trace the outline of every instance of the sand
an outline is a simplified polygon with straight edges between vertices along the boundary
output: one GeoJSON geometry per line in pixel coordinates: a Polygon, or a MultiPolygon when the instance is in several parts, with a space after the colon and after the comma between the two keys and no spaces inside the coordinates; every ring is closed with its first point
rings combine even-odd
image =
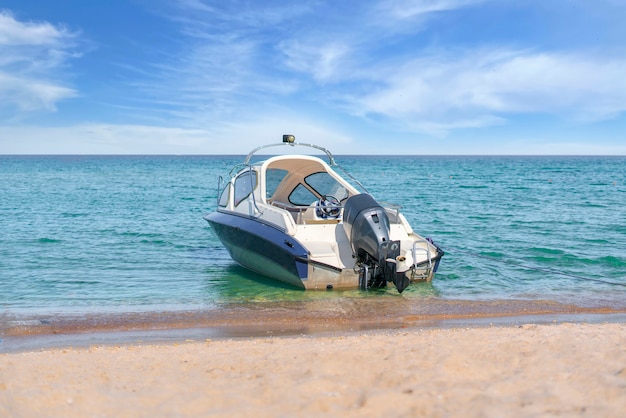
{"type": "Polygon", "coordinates": [[[52,348],[0,354],[0,417],[151,417],[206,416],[229,417],[412,417],[419,416],[438,417],[565,416],[626,417],[626,323],[559,323],[559,324],[490,326],[445,329],[437,328],[338,333],[332,335],[214,339],[163,343],[107,345],[67,348],[52,348]]]}

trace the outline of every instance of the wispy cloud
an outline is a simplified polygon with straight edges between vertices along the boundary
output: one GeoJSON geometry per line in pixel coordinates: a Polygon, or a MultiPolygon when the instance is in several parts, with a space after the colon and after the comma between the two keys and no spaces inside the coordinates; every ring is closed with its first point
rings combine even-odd
{"type": "Polygon", "coordinates": [[[77,91],[63,83],[60,79],[58,72],[72,55],[75,44],[76,35],[62,27],[57,27],[45,22],[22,22],[18,20],[10,13],[6,11],[0,11],[0,110],[4,110],[10,115],[15,115],[15,110],[22,112],[30,112],[40,110],[55,110],[58,102],[65,99],[77,96],[77,91]]]}
{"type": "Polygon", "coordinates": [[[69,154],[188,154],[204,153],[227,154],[245,154],[262,142],[279,142],[282,134],[295,132],[303,143],[313,141],[322,146],[332,147],[337,152],[349,152],[352,148],[342,146],[350,142],[350,138],[332,130],[312,119],[295,114],[270,116],[264,115],[258,118],[252,118],[243,124],[233,120],[226,120],[204,129],[191,129],[175,127],[163,127],[152,125],[97,123],[81,123],[57,127],[41,126],[0,126],[0,149],[2,153],[30,153],[36,149],[38,153],[69,154]]]}
{"type": "Polygon", "coordinates": [[[77,96],[74,90],[47,81],[21,77],[16,77],[4,74],[0,70],[0,102],[3,102],[3,107],[15,106],[21,111],[34,111],[42,109],[49,110],[56,110],[55,104],[60,100],[77,96]]]}
{"type": "Polygon", "coordinates": [[[179,0],[173,9],[161,12],[163,17],[177,24],[179,32],[184,38],[180,49],[168,52],[166,60],[151,63],[152,73],[138,82],[134,80],[129,82],[151,100],[143,103],[148,107],[155,105],[152,110],[163,111],[187,123],[201,125],[208,123],[209,119],[228,117],[240,113],[252,103],[271,102],[272,97],[287,95],[297,90],[296,80],[287,72],[287,66],[280,61],[275,48],[282,34],[288,33],[291,19],[306,12],[308,6],[241,2],[205,2],[198,0],[179,0]]]}
{"type": "Polygon", "coordinates": [[[291,69],[298,72],[311,74],[314,80],[323,84],[329,82],[346,80],[345,65],[351,66],[349,61],[351,46],[339,41],[333,41],[321,45],[312,42],[306,43],[293,39],[280,43],[281,52],[286,56],[286,65],[291,69]]]}
{"type": "Polygon", "coordinates": [[[52,46],[59,45],[68,34],[65,29],[56,27],[46,22],[38,23],[17,21],[9,11],[0,11],[0,45],[24,45],[31,46],[35,45],[52,46]]]}
{"type": "Polygon", "coordinates": [[[4,152],[13,153],[28,153],[35,149],[42,153],[65,154],[130,154],[153,153],[181,153],[205,144],[207,140],[206,132],[199,130],[193,130],[177,128],[165,128],[146,125],[137,125],[94,123],[84,123],[57,127],[21,126],[0,126],[0,143],[4,152]]]}
{"type": "Polygon", "coordinates": [[[510,115],[522,113],[543,113],[580,121],[594,121],[612,118],[626,110],[626,81],[620,75],[626,66],[626,59],[607,60],[574,54],[552,53],[535,53],[531,51],[501,50],[468,50],[423,57],[402,64],[370,69],[370,78],[380,84],[374,91],[359,95],[345,95],[351,111],[359,115],[380,114],[392,120],[404,121],[405,128],[416,127],[421,131],[442,134],[460,127],[480,127],[503,123],[510,115]]]}
{"type": "Polygon", "coordinates": [[[411,19],[417,17],[421,17],[432,13],[456,10],[465,7],[474,5],[479,3],[483,3],[491,0],[384,0],[379,3],[377,9],[384,12],[390,17],[398,20],[411,19]]]}
{"type": "MultiPolygon", "coordinates": [[[[169,54],[166,62],[152,63],[152,75],[130,83],[144,94],[143,106],[137,101],[137,112],[150,110],[177,118],[190,126],[203,126],[207,121],[251,114],[256,117],[259,111],[269,108],[276,110],[276,105],[283,102],[291,109],[301,96],[308,102],[321,102],[342,111],[356,91],[366,91],[387,81],[372,76],[374,70],[383,69],[377,56],[390,53],[387,47],[395,41],[399,33],[389,30],[399,21],[409,22],[416,17],[469,6],[487,0],[445,1],[417,1],[401,4],[395,1],[385,1],[348,6],[329,2],[296,3],[287,5],[283,2],[219,2],[196,0],[178,0],[175,7],[161,12],[164,17],[176,23],[185,40],[184,47],[169,54]]],[[[384,62],[411,60],[411,56],[395,56],[386,56],[384,62]]],[[[361,111],[349,110],[353,114],[365,114],[376,109],[364,107],[361,111]]]]}

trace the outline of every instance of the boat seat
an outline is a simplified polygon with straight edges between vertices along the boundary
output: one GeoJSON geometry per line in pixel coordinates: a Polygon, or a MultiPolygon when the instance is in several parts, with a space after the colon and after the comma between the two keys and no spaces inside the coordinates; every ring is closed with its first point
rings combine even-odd
{"type": "Polygon", "coordinates": [[[278,208],[288,211],[291,215],[296,223],[302,223],[298,221],[305,207],[296,206],[292,204],[279,201],[268,201],[269,204],[278,208]]]}

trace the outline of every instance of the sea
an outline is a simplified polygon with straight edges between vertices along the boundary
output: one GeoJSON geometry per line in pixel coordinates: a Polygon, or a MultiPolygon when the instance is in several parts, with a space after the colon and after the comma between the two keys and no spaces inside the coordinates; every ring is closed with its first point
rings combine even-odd
{"type": "Polygon", "coordinates": [[[344,321],[357,316],[376,316],[376,304],[400,306],[427,316],[429,306],[440,315],[463,306],[482,305],[505,315],[509,306],[559,305],[579,309],[626,310],[626,156],[335,156],[337,163],[361,183],[379,201],[398,204],[415,231],[432,239],[446,252],[433,283],[414,283],[400,295],[393,286],[381,290],[303,291],[264,278],[235,264],[202,216],[216,209],[219,176],[227,178],[232,166],[243,161],[243,156],[192,156],[0,155],[0,333],[18,324],[45,323],[42,318],[125,317],[167,316],[188,312],[228,316],[229,310],[250,309],[254,316],[283,309],[288,315],[312,303],[324,302],[324,306],[345,316],[344,321]]]}

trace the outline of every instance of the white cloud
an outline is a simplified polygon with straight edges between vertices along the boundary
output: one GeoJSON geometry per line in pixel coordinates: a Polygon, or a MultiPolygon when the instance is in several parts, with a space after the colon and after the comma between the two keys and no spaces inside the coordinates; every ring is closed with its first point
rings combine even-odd
{"type": "MultiPolygon", "coordinates": [[[[371,48],[383,47],[389,39],[398,36],[388,29],[399,21],[416,15],[468,6],[485,0],[450,1],[446,0],[403,3],[387,1],[354,9],[350,12],[338,5],[324,2],[302,5],[266,4],[218,3],[195,0],[180,0],[176,11],[167,16],[178,24],[186,40],[185,47],[169,56],[167,65],[155,64],[152,75],[132,84],[150,100],[144,101],[147,107],[165,105],[170,115],[197,126],[203,126],[202,117],[208,120],[207,115],[222,118],[252,107],[256,103],[262,103],[266,106],[280,102],[282,98],[293,98],[306,91],[313,92],[304,100],[311,102],[322,100],[326,105],[352,88],[362,89],[371,83],[386,82],[378,78],[387,74],[386,69],[380,68],[371,48]],[[372,79],[370,68],[383,71],[372,79]],[[322,14],[330,14],[329,20],[319,18],[322,14]],[[372,12],[384,10],[383,16],[372,12]]],[[[469,120],[456,125],[474,125],[476,120],[469,120]]],[[[429,123],[440,125],[438,120],[429,123]]],[[[491,119],[483,115],[482,120],[491,119]]]]}
{"type": "Polygon", "coordinates": [[[354,151],[350,137],[315,119],[290,114],[286,109],[284,114],[268,116],[264,114],[237,120],[233,119],[218,122],[204,129],[186,129],[182,128],[144,125],[93,123],[85,123],[60,127],[40,126],[0,126],[0,154],[27,154],[31,153],[56,154],[246,154],[252,149],[260,145],[280,142],[283,134],[295,134],[299,142],[312,143],[327,147],[336,152],[347,152],[354,151]]]}
{"type": "Polygon", "coordinates": [[[484,2],[489,0],[400,0],[384,0],[379,3],[378,8],[385,11],[391,18],[402,20],[418,17],[436,12],[450,11],[484,2]]]}
{"type": "Polygon", "coordinates": [[[619,74],[626,61],[620,58],[612,59],[586,51],[570,52],[510,49],[502,45],[475,44],[462,49],[429,43],[424,47],[409,48],[407,44],[444,12],[449,13],[486,3],[492,0],[387,0],[368,4],[349,13],[338,5],[323,2],[283,8],[270,4],[245,6],[241,3],[218,3],[190,0],[178,2],[181,7],[172,18],[179,23],[188,40],[187,47],[166,66],[160,66],[154,80],[145,80],[145,90],[175,109],[169,113],[195,127],[209,128],[215,119],[228,120],[236,114],[248,115],[256,111],[266,114],[284,98],[321,105],[354,115],[368,117],[393,129],[444,136],[451,131],[501,125],[521,114],[547,114],[578,121],[595,121],[616,117],[626,110],[626,87],[619,74]]]}
{"type": "Polygon", "coordinates": [[[187,150],[202,146],[206,141],[207,136],[205,131],[140,125],[118,125],[99,123],[85,123],[81,124],[58,127],[44,126],[0,126],[0,153],[19,154],[37,153],[52,154],[95,154],[172,153],[183,153],[187,150]]]}
{"type": "Polygon", "coordinates": [[[415,59],[404,64],[375,68],[370,71],[370,78],[379,82],[379,88],[366,94],[346,96],[353,113],[362,115],[375,114],[383,115],[393,120],[404,121],[405,127],[417,127],[420,131],[443,134],[448,130],[464,127],[479,127],[502,123],[505,117],[518,113],[537,113],[550,114],[574,120],[594,121],[612,118],[626,111],[626,80],[620,75],[626,67],[626,59],[604,59],[572,54],[545,53],[505,50],[486,52],[482,50],[451,54],[443,54],[415,59]]]}
{"type": "Polygon", "coordinates": [[[214,120],[229,118],[245,109],[263,102],[266,107],[274,98],[287,96],[297,89],[297,84],[289,74],[286,67],[277,57],[275,48],[281,33],[286,33],[290,19],[308,11],[308,5],[262,4],[245,4],[237,2],[209,2],[198,0],[180,0],[161,14],[178,25],[183,47],[166,51],[159,62],[146,63],[143,68],[149,68],[149,72],[129,68],[132,72],[126,83],[139,94],[135,101],[136,113],[164,115],[191,126],[205,127],[214,120]]]}
{"type": "Polygon", "coordinates": [[[339,81],[345,78],[345,68],[350,64],[347,62],[350,55],[350,48],[347,44],[336,41],[332,41],[321,45],[317,42],[306,43],[298,40],[290,40],[281,43],[279,47],[286,57],[287,66],[292,69],[299,72],[311,74],[316,81],[323,83],[330,81],[339,81]]]}
{"type": "Polygon", "coordinates": [[[55,45],[63,41],[64,37],[71,36],[65,29],[56,27],[46,22],[39,23],[27,22],[19,22],[8,12],[4,11],[0,11],[0,45],[24,45],[28,46],[33,45],[55,45]]]}
{"type": "Polygon", "coordinates": [[[76,91],[56,79],[60,77],[57,73],[71,55],[70,49],[74,46],[75,35],[60,27],[56,27],[46,22],[39,23],[18,21],[8,12],[0,11],[0,109],[12,111],[17,109],[21,112],[29,112],[39,110],[55,110],[58,101],[77,96],[76,91]]]}
{"type": "Polygon", "coordinates": [[[458,117],[451,120],[421,119],[417,118],[415,119],[407,118],[402,120],[398,129],[413,132],[421,132],[436,137],[446,137],[450,131],[461,129],[474,129],[505,124],[506,120],[500,117],[489,115],[481,115],[472,117],[469,116],[465,118],[458,117]]]}
{"type": "Polygon", "coordinates": [[[55,104],[60,100],[76,96],[75,90],[44,81],[35,80],[26,78],[14,77],[0,72],[0,100],[4,101],[4,105],[11,104],[22,111],[31,111],[43,109],[52,111],[56,109],[55,104]]]}

